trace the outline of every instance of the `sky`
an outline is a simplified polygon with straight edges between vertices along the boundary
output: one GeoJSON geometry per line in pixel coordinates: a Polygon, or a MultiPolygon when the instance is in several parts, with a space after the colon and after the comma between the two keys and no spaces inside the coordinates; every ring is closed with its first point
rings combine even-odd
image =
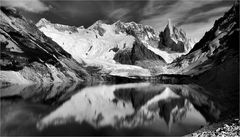
{"type": "Polygon", "coordinates": [[[98,20],[102,20],[108,23],[112,23],[118,20],[125,22],[130,22],[132,21],[146,25],[152,26],[156,32],[163,31],[169,19],[171,19],[173,24],[181,28],[186,32],[188,37],[193,39],[197,41],[203,36],[205,32],[209,30],[213,25],[215,20],[224,15],[224,13],[230,9],[233,4],[234,0],[1,0],[1,5],[5,6],[14,7],[18,9],[26,18],[30,20],[34,23],[37,23],[41,18],[45,18],[53,23],[56,23],[74,26],[83,26],[86,28],[90,26],[98,20]]]}

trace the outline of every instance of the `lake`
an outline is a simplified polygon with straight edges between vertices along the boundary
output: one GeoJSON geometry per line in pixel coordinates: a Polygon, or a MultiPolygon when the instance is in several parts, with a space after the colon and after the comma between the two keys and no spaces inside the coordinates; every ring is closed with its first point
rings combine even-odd
{"type": "MultiPolygon", "coordinates": [[[[41,85],[22,86],[18,85],[1,87],[1,135],[55,135],[144,135],[185,135],[197,130],[203,126],[219,120],[222,114],[227,112],[229,107],[221,103],[221,98],[216,98],[215,92],[208,91],[199,85],[193,84],[160,84],[145,82],[140,83],[114,84],[99,84],[91,86],[76,83],[69,85],[58,84],[45,86],[41,85]]],[[[237,95],[235,99],[239,100],[237,95]]]]}

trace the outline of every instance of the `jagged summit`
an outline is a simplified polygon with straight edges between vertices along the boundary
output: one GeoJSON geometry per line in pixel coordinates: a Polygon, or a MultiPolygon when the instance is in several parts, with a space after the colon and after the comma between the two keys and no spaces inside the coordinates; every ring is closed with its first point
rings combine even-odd
{"type": "Polygon", "coordinates": [[[194,44],[187,36],[185,32],[181,28],[177,28],[172,22],[171,19],[168,19],[168,23],[165,28],[163,32],[160,32],[159,38],[160,36],[160,42],[159,47],[163,49],[166,48],[167,48],[173,51],[178,52],[188,52],[192,47],[193,49],[194,44]]]}
{"type": "Polygon", "coordinates": [[[168,28],[170,31],[171,36],[173,33],[173,28],[172,24],[171,19],[168,19],[168,23],[165,28],[166,30],[168,28]]]}
{"type": "Polygon", "coordinates": [[[187,37],[185,31],[184,32],[182,28],[178,28],[172,23],[171,19],[168,19],[168,23],[165,28],[164,30],[165,34],[170,35],[171,38],[177,45],[178,41],[184,42],[187,38],[185,37],[187,37]]]}

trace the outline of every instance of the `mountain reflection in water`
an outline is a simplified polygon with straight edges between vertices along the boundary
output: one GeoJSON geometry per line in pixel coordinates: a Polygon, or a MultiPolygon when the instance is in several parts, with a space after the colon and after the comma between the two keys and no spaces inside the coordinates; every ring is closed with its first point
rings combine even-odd
{"type": "MultiPolygon", "coordinates": [[[[37,99],[36,95],[31,95],[26,94],[26,90],[19,92],[26,97],[28,95],[28,100],[34,98],[34,102],[43,102],[47,100],[51,97],[58,96],[50,100],[57,102],[63,100],[63,96],[71,96],[64,102],[55,108],[45,105],[46,108],[41,107],[32,108],[27,110],[27,114],[31,113],[34,120],[30,124],[37,129],[30,128],[36,131],[32,131],[31,135],[103,135],[185,135],[198,129],[203,125],[205,125],[218,119],[220,115],[220,110],[215,106],[217,106],[207,95],[204,89],[196,85],[178,85],[162,84],[140,83],[135,83],[131,84],[109,85],[103,85],[84,88],[73,94],[61,94],[61,96],[51,91],[45,91],[49,95],[41,96],[37,99]],[[36,112],[38,108],[40,109],[36,112]]],[[[6,113],[5,116],[1,117],[1,131],[7,135],[10,128],[11,124],[7,119],[6,113]]],[[[24,130],[22,126],[22,132],[28,132],[29,128],[29,125],[24,130]]],[[[75,84],[74,89],[78,89],[75,84]]],[[[52,88],[56,92],[56,88],[52,88]]],[[[21,122],[25,122],[23,118],[21,122]]],[[[22,125],[14,125],[18,127],[22,125]]]]}

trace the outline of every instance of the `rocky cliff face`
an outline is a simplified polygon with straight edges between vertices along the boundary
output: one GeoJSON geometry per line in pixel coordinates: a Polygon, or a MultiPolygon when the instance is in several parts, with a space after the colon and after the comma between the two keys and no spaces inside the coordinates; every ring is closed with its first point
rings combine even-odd
{"type": "Polygon", "coordinates": [[[160,32],[159,36],[160,38],[159,47],[160,49],[164,49],[167,48],[171,50],[169,51],[180,52],[187,52],[193,48],[194,44],[194,42],[187,38],[186,34],[182,29],[178,29],[177,27],[173,25],[170,19],[169,19],[168,23],[165,28],[163,32],[160,32]]]}
{"type": "Polygon", "coordinates": [[[88,73],[83,69],[81,64],[73,59],[69,53],[68,53],[56,43],[42,33],[35,25],[28,22],[25,18],[18,14],[16,10],[8,8],[1,7],[0,16],[0,30],[1,56],[0,60],[1,72],[1,81],[3,84],[10,83],[25,83],[23,84],[35,83],[46,84],[58,82],[69,82],[86,80],[88,77],[88,73]]]}
{"type": "Polygon", "coordinates": [[[115,54],[114,59],[116,61],[122,64],[128,64],[133,65],[140,66],[149,70],[153,76],[156,72],[161,71],[161,66],[167,65],[166,64],[166,63],[162,57],[156,54],[152,51],[147,48],[139,39],[135,39],[137,40],[133,43],[133,47],[128,49],[120,50],[115,54]]]}

